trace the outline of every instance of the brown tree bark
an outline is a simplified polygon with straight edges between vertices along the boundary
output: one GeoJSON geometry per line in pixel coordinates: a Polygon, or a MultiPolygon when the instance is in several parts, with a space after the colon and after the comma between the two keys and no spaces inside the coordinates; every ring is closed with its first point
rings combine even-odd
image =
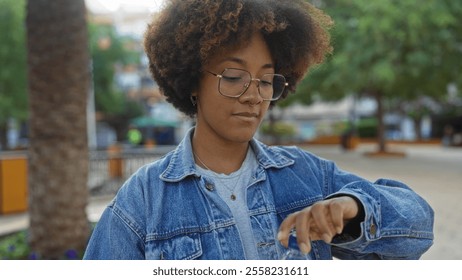
{"type": "Polygon", "coordinates": [[[86,106],[90,82],[89,64],[90,60],[87,37],[86,12],[84,0],[28,0],[26,22],[27,30],[28,68],[30,111],[29,185],[30,200],[29,204],[30,222],[30,246],[39,257],[45,259],[64,259],[67,251],[72,250],[80,251],[84,249],[89,235],[89,227],[85,209],[87,202],[88,153],[86,121],[86,106]]]}

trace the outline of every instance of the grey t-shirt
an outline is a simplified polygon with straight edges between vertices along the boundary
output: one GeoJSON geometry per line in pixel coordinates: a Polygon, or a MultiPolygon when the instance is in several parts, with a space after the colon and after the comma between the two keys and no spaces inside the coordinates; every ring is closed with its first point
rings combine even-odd
{"type": "Polygon", "coordinates": [[[258,259],[258,254],[254,238],[247,206],[247,186],[249,186],[254,179],[253,175],[258,167],[258,163],[252,148],[249,147],[246,157],[239,170],[227,175],[222,173],[220,174],[196,165],[196,167],[200,174],[212,180],[219,195],[226,203],[230,209],[234,217],[242,241],[246,259],[258,259]],[[234,200],[230,199],[233,194],[237,198],[234,200]]]}

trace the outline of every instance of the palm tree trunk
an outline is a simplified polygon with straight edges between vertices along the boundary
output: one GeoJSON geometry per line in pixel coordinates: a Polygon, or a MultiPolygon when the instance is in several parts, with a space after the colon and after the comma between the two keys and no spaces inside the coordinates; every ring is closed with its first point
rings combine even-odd
{"type": "Polygon", "coordinates": [[[28,0],[26,23],[27,29],[28,67],[30,110],[29,190],[30,196],[29,210],[30,214],[30,247],[41,259],[63,259],[68,250],[84,250],[89,233],[89,227],[85,209],[88,195],[87,185],[88,167],[88,154],[86,120],[86,105],[90,82],[87,30],[84,0],[28,0]]]}
{"type": "Polygon", "coordinates": [[[422,132],[422,125],[421,125],[423,117],[421,116],[417,116],[413,118],[414,128],[416,136],[416,140],[418,141],[422,141],[423,137],[422,132]]]}
{"type": "Polygon", "coordinates": [[[375,97],[377,105],[377,111],[376,115],[378,123],[377,130],[378,153],[385,153],[386,151],[385,127],[384,120],[384,119],[383,96],[381,92],[378,91],[373,94],[374,98],[375,97]]]}

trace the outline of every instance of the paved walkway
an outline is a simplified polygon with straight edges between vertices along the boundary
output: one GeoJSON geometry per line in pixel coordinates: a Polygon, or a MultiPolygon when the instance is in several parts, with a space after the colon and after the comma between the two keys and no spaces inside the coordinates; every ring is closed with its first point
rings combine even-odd
{"type": "MultiPolygon", "coordinates": [[[[379,178],[391,178],[403,181],[424,197],[431,204],[435,211],[435,242],[428,252],[424,254],[423,259],[453,259],[462,260],[462,148],[446,148],[436,145],[390,145],[390,149],[405,152],[406,158],[370,158],[363,155],[365,151],[374,151],[374,145],[361,145],[356,151],[344,152],[337,146],[326,146],[314,145],[306,148],[322,157],[333,160],[342,168],[374,181],[379,178]]],[[[28,213],[0,216],[0,235],[28,227],[28,213]]],[[[106,204],[112,199],[109,195],[104,197],[92,197],[87,208],[87,212],[91,221],[97,221],[106,204]]]]}
{"type": "MultiPolygon", "coordinates": [[[[0,215],[0,236],[6,235],[28,228],[29,224],[29,217],[28,213],[12,213],[14,214],[0,215]]],[[[99,197],[91,197],[89,200],[88,205],[86,210],[89,221],[93,222],[97,222],[106,206],[112,199],[112,196],[101,196],[99,197]]]]}

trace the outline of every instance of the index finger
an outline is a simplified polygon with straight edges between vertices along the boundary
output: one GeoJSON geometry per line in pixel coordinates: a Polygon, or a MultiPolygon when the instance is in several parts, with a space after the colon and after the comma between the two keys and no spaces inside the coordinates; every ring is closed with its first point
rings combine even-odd
{"type": "Polygon", "coordinates": [[[286,217],[279,227],[279,231],[277,237],[277,238],[281,243],[284,247],[288,248],[288,241],[290,234],[291,230],[294,228],[297,215],[298,212],[295,212],[286,217]]]}

